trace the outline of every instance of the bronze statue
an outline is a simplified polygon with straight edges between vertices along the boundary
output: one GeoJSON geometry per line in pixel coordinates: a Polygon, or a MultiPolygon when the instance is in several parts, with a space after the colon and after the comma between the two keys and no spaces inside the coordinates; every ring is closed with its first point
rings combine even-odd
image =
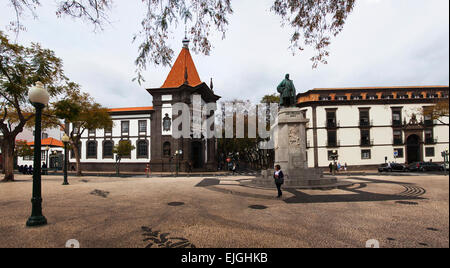
{"type": "Polygon", "coordinates": [[[296,102],[295,100],[296,98],[296,90],[292,80],[289,79],[289,74],[286,74],[285,79],[281,82],[277,88],[277,90],[280,94],[280,106],[283,107],[291,107],[295,106],[296,102]]]}

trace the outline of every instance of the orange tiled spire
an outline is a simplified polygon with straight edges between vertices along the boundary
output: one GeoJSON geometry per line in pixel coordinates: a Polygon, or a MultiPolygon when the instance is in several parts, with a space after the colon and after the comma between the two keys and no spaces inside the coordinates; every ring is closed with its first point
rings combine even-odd
{"type": "Polygon", "coordinates": [[[186,84],[192,87],[198,86],[202,83],[199,76],[189,50],[189,40],[185,38],[183,41],[183,47],[170,72],[161,88],[177,88],[185,84],[186,84]]]}

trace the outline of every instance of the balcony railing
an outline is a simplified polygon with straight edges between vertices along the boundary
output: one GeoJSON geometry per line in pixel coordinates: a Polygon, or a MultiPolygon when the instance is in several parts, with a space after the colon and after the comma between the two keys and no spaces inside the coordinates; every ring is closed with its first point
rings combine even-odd
{"type": "Polygon", "coordinates": [[[360,140],[360,146],[363,147],[368,147],[373,146],[374,142],[373,138],[372,140],[361,139],[363,140],[360,140]]]}
{"type": "Polygon", "coordinates": [[[336,148],[336,147],[340,147],[340,141],[338,140],[335,140],[331,141],[327,141],[327,147],[336,148]]]}
{"type": "Polygon", "coordinates": [[[360,120],[359,122],[359,126],[362,127],[369,127],[373,126],[373,120],[360,120]]]}
{"type": "Polygon", "coordinates": [[[437,142],[437,138],[425,138],[425,144],[436,144],[437,142]]]}
{"type": "Polygon", "coordinates": [[[403,145],[404,143],[403,144],[403,139],[395,139],[394,137],[393,141],[393,145],[403,145]]]}
{"type": "Polygon", "coordinates": [[[392,120],[392,126],[402,126],[403,124],[401,120],[392,120]]]}
{"type": "Polygon", "coordinates": [[[329,120],[325,121],[325,126],[328,128],[339,128],[340,126],[340,122],[338,121],[336,122],[328,121],[329,120]]]}

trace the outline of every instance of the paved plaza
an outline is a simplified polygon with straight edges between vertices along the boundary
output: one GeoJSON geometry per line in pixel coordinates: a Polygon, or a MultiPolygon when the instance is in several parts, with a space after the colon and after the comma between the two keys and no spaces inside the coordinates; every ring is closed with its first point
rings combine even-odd
{"type": "Polygon", "coordinates": [[[62,186],[62,177],[52,176],[43,176],[43,212],[49,222],[47,226],[36,228],[25,228],[25,223],[31,212],[31,176],[17,175],[15,183],[0,183],[0,247],[64,247],[70,238],[79,241],[81,247],[129,247],[133,248],[156,247],[254,247],[258,248],[265,247],[365,247],[367,240],[374,239],[379,241],[381,247],[449,247],[449,177],[436,175],[406,176],[363,176],[341,177],[356,183],[350,187],[339,189],[317,190],[285,190],[283,200],[275,199],[276,191],[245,186],[249,177],[144,178],[69,177],[70,186],[62,186]]]}

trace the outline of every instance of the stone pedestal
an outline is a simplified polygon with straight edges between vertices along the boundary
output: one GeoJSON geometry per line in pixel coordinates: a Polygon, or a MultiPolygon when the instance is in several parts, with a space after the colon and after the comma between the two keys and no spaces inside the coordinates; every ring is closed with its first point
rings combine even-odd
{"type": "MultiPolygon", "coordinates": [[[[322,172],[318,169],[308,167],[306,156],[306,125],[309,121],[304,115],[299,108],[282,108],[278,115],[278,123],[274,133],[275,155],[275,165],[280,165],[285,177],[285,187],[313,187],[336,184],[338,179],[332,177],[323,177],[322,172]]],[[[273,171],[275,170],[263,170],[260,176],[251,183],[258,186],[269,187],[274,186],[273,171]]]]}

